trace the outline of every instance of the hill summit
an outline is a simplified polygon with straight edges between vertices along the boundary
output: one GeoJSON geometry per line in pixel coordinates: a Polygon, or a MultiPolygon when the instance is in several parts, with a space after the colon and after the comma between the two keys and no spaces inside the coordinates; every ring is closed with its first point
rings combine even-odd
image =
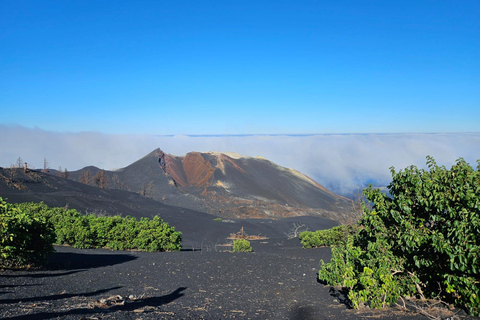
{"type": "MultiPolygon", "coordinates": [[[[295,170],[283,167],[261,157],[248,157],[233,153],[211,152],[190,152],[183,156],[176,156],[165,153],[160,149],[156,149],[139,160],[124,168],[114,171],[107,172],[109,179],[119,181],[132,191],[139,191],[152,198],[168,204],[206,212],[227,218],[275,218],[306,215],[320,215],[337,221],[341,221],[349,216],[352,209],[351,200],[333,193],[305,175],[295,170]]],[[[78,171],[71,176],[80,176],[78,171]]]]}

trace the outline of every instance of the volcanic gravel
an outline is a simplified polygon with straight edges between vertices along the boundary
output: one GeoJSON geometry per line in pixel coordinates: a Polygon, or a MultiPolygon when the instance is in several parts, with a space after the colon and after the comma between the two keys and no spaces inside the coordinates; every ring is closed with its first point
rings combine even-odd
{"type": "Polygon", "coordinates": [[[426,319],[421,316],[395,310],[360,312],[348,308],[342,295],[335,290],[318,282],[317,275],[320,259],[329,260],[331,255],[330,248],[302,249],[298,239],[288,240],[280,238],[252,241],[254,253],[231,253],[229,247],[217,245],[194,250],[168,253],[152,253],[131,251],[85,250],[57,246],[55,253],[46,269],[34,271],[17,271],[7,270],[0,273],[0,319],[225,319],[356,319],[363,318],[406,319],[426,319]]]}

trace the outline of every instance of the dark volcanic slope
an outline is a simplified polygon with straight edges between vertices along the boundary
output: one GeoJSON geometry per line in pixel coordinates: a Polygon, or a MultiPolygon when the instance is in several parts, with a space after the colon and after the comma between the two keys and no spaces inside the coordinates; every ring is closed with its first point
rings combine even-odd
{"type": "Polygon", "coordinates": [[[292,228],[294,223],[303,224],[311,230],[328,228],[336,224],[332,221],[321,217],[294,217],[276,221],[259,219],[214,221],[216,216],[206,213],[169,205],[143,197],[135,193],[126,191],[102,189],[59,177],[35,171],[30,171],[26,173],[19,169],[13,170],[0,168],[0,197],[6,198],[10,202],[38,202],[42,201],[51,206],[73,208],[83,212],[95,212],[93,213],[128,215],[138,218],[157,215],[183,233],[183,244],[185,248],[213,247],[217,244],[223,244],[231,233],[236,233],[243,227],[249,235],[262,235],[271,238],[285,237],[286,233],[292,228]]]}
{"type": "MultiPolygon", "coordinates": [[[[120,184],[134,192],[143,192],[149,196],[166,204],[202,211],[228,218],[255,218],[284,217],[304,215],[313,215],[326,217],[338,221],[343,221],[351,216],[352,204],[350,200],[333,193],[298,171],[282,167],[262,158],[243,157],[235,154],[191,152],[182,157],[166,154],[158,149],[123,169],[107,173],[111,187],[117,188],[120,184]],[[118,181],[112,186],[114,180],[118,181]]],[[[81,170],[71,173],[72,178],[78,180],[81,174],[81,170]]],[[[97,172],[99,168],[88,168],[92,176],[97,172]]]]}
{"type": "Polygon", "coordinates": [[[179,189],[203,198],[210,212],[214,212],[224,216],[237,217],[250,217],[291,216],[307,214],[317,214],[340,220],[344,215],[348,214],[351,208],[351,201],[329,191],[311,179],[297,171],[282,167],[262,158],[245,157],[235,154],[190,152],[182,158],[169,155],[157,150],[160,157],[160,162],[165,172],[179,189]]]}

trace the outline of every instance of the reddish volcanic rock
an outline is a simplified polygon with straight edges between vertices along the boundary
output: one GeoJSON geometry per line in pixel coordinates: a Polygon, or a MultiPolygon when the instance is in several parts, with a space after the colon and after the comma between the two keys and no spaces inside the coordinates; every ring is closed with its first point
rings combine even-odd
{"type": "MultiPolygon", "coordinates": [[[[184,194],[188,194],[201,201],[205,211],[221,216],[233,218],[244,218],[283,217],[303,215],[321,215],[340,221],[349,216],[352,206],[350,200],[335,194],[322,186],[310,178],[295,170],[279,166],[263,158],[244,157],[239,155],[214,152],[201,153],[197,152],[191,152],[182,157],[168,155],[159,149],[154,153],[164,173],[172,181],[169,183],[184,194]]],[[[183,205],[178,202],[174,205],[183,205]]]]}

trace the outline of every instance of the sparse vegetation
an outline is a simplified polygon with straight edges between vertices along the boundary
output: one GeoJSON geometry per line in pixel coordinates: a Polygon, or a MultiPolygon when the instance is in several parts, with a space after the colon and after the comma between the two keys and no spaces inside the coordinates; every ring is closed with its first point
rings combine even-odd
{"type": "Polygon", "coordinates": [[[243,226],[239,232],[230,234],[230,235],[227,239],[235,240],[236,239],[256,240],[262,240],[267,239],[267,237],[259,235],[249,235],[245,232],[243,226]]]}
{"type": "Polygon", "coordinates": [[[388,187],[390,196],[370,187],[363,191],[367,199],[373,203],[372,210],[364,206],[364,212],[359,222],[359,232],[340,244],[332,248],[332,260],[328,263],[322,262],[322,267],[319,272],[319,278],[331,285],[339,285],[348,289],[348,297],[356,309],[366,305],[375,308],[387,306],[397,302],[400,297],[415,297],[425,299],[437,297],[458,307],[466,309],[471,315],[480,315],[480,216],[480,159],[476,171],[461,158],[450,170],[436,164],[433,158],[427,157],[428,171],[412,166],[398,173],[391,167],[392,181],[388,187]]]}
{"type": "Polygon", "coordinates": [[[285,233],[288,239],[293,239],[299,237],[301,233],[307,231],[308,229],[305,224],[298,223],[294,223],[292,227],[289,231],[290,232],[285,233]]]}
{"type": "Polygon", "coordinates": [[[252,252],[252,250],[253,250],[249,241],[245,239],[235,239],[233,243],[233,252],[252,252]]]}
{"type": "Polygon", "coordinates": [[[55,234],[52,226],[45,217],[30,212],[17,207],[6,202],[0,197],[0,267],[11,268],[24,268],[32,266],[41,266],[46,262],[48,257],[53,251],[53,243],[55,238],[55,234]]]}
{"type": "Polygon", "coordinates": [[[107,189],[109,186],[110,182],[105,170],[101,169],[103,170],[99,170],[95,175],[93,179],[95,186],[96,186],[103,189],[107,189]]]}
{"type": "Polygon", "coordinates": [[[215,218],[214,221],[221,222],[224,220],[221,218],[215,218]]]}
{"type": "Polygon", "coordinates": [[[90,185],[92,181],[92,176],[90,170],[86,169],[83,169],[81,172],[79,180],[79,182],[85,184],[90,185]]]}

